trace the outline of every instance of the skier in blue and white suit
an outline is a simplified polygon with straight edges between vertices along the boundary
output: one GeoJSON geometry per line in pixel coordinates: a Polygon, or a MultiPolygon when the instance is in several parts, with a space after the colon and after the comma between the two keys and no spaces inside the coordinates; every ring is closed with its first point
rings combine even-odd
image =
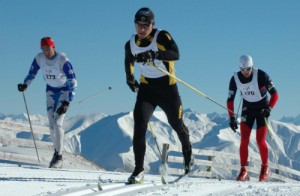
{"type": "Polygon", "coordinates": [[[45,37],[41,39],[41,48],[43,52],[39,53],[34,59],[31,66],[30,70],[23,83],[18,85],[18,90],[21,92],[25,91],[32,81],[34,80],[36,75],[41,68],[43,77],[46,82],[46,88],[47,110],[49,122],[50,134],[53,142],[54,148],[54,154],[52,159],[49,165],[50,168],[61,168],[63,163],[62,157],[64,138],[64,131],[62,126],[65,115],[67,111],[69,105],[72,100],[75,93],[74,91],[77,85],[76,77],[72,66],[68,58],[64,53],[56,52],[54,42],[51,37],[45,37]]]}

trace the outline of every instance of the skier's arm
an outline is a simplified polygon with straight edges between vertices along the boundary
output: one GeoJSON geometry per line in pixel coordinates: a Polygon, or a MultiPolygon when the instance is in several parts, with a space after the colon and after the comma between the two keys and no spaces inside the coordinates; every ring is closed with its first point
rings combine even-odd
{"type": "Polygon", "coordinates": [[[131,52],[130,46],[130,42],[127,42],[125,46],[125,69],[127,80],[134,75],[134,65],[135,59],[131,52]]]}
{"type": "Polygon", "coordinates": [[[77,86],[77,82],[76,78],[72,65],[69,61],[66,61],[63,66],[63,70],[65,75],[67,79],[66,85],[69,91],[69,100],[65,100],[69,102],[71,102],[72,101],[75,94],[75,90],[77,86]]]}
{"type": "Polygon", "coordinates": [[[31,82],[35,79],[36,75],[37,74],[39,69],[40,69],[40,67],[37,62],[37,57],[35,58],[34,59],[32,63],[28,74],[25,78],[23,83],[27,85],[28,86],[29,86],[31,82]]]}
{"type": "Polygon", "coordinates": [[[271,96],[269,103],[269,107],[273,109],[276,104],[278,100],[278,93],[271,79],[268,75],[268,74],[265,73],[265,85],[267,89],[267,90],[271,96]]]}
{"type": "Polygon", "coordinates": [[[234,117],[234,101],[237,89],[236,83],[235,82],[234,77],[232,77],[229,84],[229,88],[227,101],[227,105],[229,117],[234,117]]]}
{"type": "Polygon", "coordinates": [[[157,44],[159,51],[158,50],[158,55],[156,58],[159,60],[170,61],[179,60],[179,50],[177,45],[173,38],[171,36],[167,31],[163,30],[164,31],[159,32],[157,39],[157,44]]]}

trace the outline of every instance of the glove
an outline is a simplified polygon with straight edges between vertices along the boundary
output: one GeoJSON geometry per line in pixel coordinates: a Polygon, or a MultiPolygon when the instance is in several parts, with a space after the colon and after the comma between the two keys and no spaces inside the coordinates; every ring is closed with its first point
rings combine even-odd
{"type": "Polygon", "coordinates": [[[159,53],[151,50],[149,51],[143,52],[138,54],[135,56],[136,60],[138,63],[142,63],[144,64],[150,61],[152,61],[157,58],[157,57],[159,53]]]}
{"type": "Polygon", "coordinates": [[[237,123],[235,117],[230,117],[230,123],[229,124],[231,129],[235,132],[236,132],[237,127],[238,129],[237,123]]]}
{"type": "Polygon", "coordinates": [[[23,84],[22,83],[18,84],[18,90],[21,92],[25,91],[27,88],[27,84],[23,84]]]}
{"type": "Polygon", "coordinates": [[[138,82],[133,75],[127,75],[127,84],[129,87],[133,92],[137,92],[139,88],[139,84],[138,82]]]}
{"type": "Polygon", "coordinates": [[[61,105],[57,110],[56,112],[60,115],[61,115],[67,112],[68,106],[69,106],[69,102],[67,101],[63,101],[61,105]]]}
{"type": "Polygon", "coordinates": [[[262,115],[264,118],[268,118],[269,117],[271,112],[271,108],[270,107],[262,110],[262,115]]]}

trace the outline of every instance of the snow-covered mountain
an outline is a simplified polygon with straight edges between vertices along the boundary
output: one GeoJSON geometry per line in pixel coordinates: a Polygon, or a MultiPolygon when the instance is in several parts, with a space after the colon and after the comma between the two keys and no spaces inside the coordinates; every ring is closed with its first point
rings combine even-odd
{"type": "Polygon", "coordinates": [[[299,126],[300,126],[300,115],[299,115],[295,117],[285,116],[279,120],[282,122],[291,123],[296,125],[299,126]]]}
{"type": "MultiPolygon", "coordinates": [[[[80,155],[109,171],[120,171],[131,172],[134,166],[133,151],[132,151],[133,123],[132,112],[111,115],[99,114],[90,114],[74,116],[66,119],[64,125],[66,131],[65,140],[65,151],[80,155]]],[[[228,117],[224,114],[201,114],[188,109],[184,111],[184,120],[190,132],[193,148],[214,150],[234,153],[238,153],[240,138],[239,132],[233,133],[228,126],[228,117]]],[[[300,127],[290,122],[285,122],[270,120],[270,124],[272,129],[267,139],[270,149],[269,157],[271,161],[276,162],[272,149],[274,149],[278,159],[278,163],[294,169],[300,170],[300,127]]],[[[180,143],[176,134],[171,128],[168,123],[164,112],[156,110],[150,122],[157,138],[157,141],[160,147],[164,143],[180,146],[180,143]]],[[[31,138],[31,133],[20,131],[23,129],[29,131],[27,119],[25,115],[8,115],[0,114],[0,131],[10,127],[4,132],[0,132],[4,138],[3,133],[9,138],[14,137],[14,134],[9,135],[9,130],[18,129],[16,137],[21,138],[31,138]]],[[[160,163],[158,150],[150,130],[147,134],[147,150],[145,160],[145,168],[148,173],[157,174],[160,163]]],[[[47,118],[41,115],[31,115],[31,122],[37,127],[35,138],[42,141],[51,141],[47,129],[47,118]]],[[[259,159],[259,154],[255,139],[255,129],[251,136],[251,141],[249,145],[249,156],[259,159]]],[[[292,122],[297,122],[296,117],[292,122]]]]}

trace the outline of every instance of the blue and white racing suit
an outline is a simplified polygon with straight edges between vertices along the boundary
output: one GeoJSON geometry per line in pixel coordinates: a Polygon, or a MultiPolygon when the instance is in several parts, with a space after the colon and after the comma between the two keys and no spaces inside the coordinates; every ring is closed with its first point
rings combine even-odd
{"type": "Polygon", "coordinates": [[[34,80],[36,75],[41,68],[43,77],[46,82],[46,91],[47,111],[49,122],[50,134],[53,142],[54,148],[60,156],[63,151],[64,135],[64,131],[62,126],[65,114],[59,115],[56,111],[61,105],[64,100],[70,103],[73,99],[77,85],[76,77],[72,66],[68,58],[64,53],[57,52],[51,59],[46,58],[43,53],[39,53],[34,59],[31,66],[30,70],[23,83],[28,85],[34,80]]]}

